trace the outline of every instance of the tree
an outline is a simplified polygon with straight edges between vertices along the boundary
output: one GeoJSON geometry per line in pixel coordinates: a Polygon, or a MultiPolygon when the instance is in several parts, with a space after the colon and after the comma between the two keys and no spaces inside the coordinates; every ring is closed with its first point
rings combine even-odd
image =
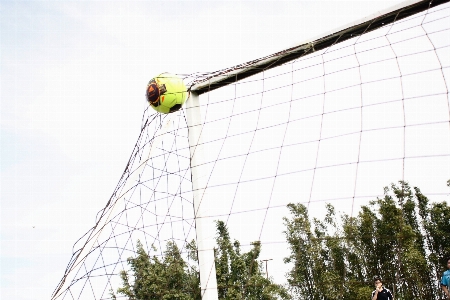
{"type": "Polygon", "coordinates": [[[353,295],[350,299],[367,299],[367,295],[370,295],[372,288],[372,283],[370,280],[371,275],[376,274],[378,269],[378,260],[375,251],[376,247],[375,228],[376,216],[374,212],[367,207],[362,207],[357,217],[351,217],[346,215],[342,216],[343,225],[343,239],[346,245],[346,259],[347,263],[346,282],[345,284],[348,290],[348,295],[353,295]]]}
{"type": "Polygon", "coordinates": [[[291,290],[295,296],[302,298],[317,300],[321,299],[321,294],[317,289],[317,278],[320,273],[320,269],[316,267],[315,263],[319,255],[320,248],[317,244],[317,239],[314,238],[312,231],[312,225],[309,219],[307,208],[302,204],[291,204],[287,206],[293,218],[283,217],[286,228],[285,235],[291,251],[291,255],[284,259],[284,262],[293,264],[293,268],[287,273],[287,279],[291,290]]]}
{"type": "Polygon", "coordinates": [[[399,181],[398,185],[392,184],[390,188],[385,188],[385,197],[376,201],[380,217],[377,223],[378,240],[379,258],[389,257],[389,260],[380,260],[380,271],[385,270],[384,276],[389,278],[389,282],[394,290],[397,299],[433,299],[435,295],[432,278],[430,270],[431,269],[426,257],[425,241],[426,239],[419,225],[418,217],[416,211],[416,198],[408,183],[403,181],[399,181]],[[390,250],[390,254],[383,250],[390,250]]]}
{"type": "MultiPolygon", "coordinates": [[[[117,293],[124,295],[130,300],[170,299],[189,300],[201,300],[200,291],[199,273],[195,267],[189,267],[182,257],[180,251],[175,242],[171,241],[167,242],[166,248],[162,260],[156,256],[151,256],[147,254],[139,240],[136,245],[137,249],[137,256],[128,258],[127,262],[131,269],[131,274],[125,271],[120,272],[123,286],[117,290],[117,293]]],[[[190,257],[196,259],[196,255],[192,250],[196,250],[195,243],[191,242],[188,247],[190,257]]]]}
{"type": "Polygon", "coordinates": [[[371,201],[369,205],[363,206],[357,216],[341,215],[341,222],[337,221],[335,210],[330,204],[326,205],[327,213],[322,221],[315,218],[310,220],[305,206],[301,204],[289,204],[290,217],[283,218],[286,228],[285,234],[291,253],[284,261],[293,265],[287,276],[288,284],[295,298],[302,299],[326,300],[337,299],[354,300],[367,299],[373,287],[372,276],[381,275],[387,287],[395,292],[396,299],[436,299],[439,293],[436,287],[436,274],[441,275],[442,259],[448,256],[450,248],[450,209],[445,202],[429,204],[427,199],[418,188],[411,188],[407,182],[400,181],[385,188],[384,197],[371,201]]]}
{"type": "MultiPolygon", "coordinates": [[[[418,203],[419,213],[421,220],[421,224],[425,234],[429,254],[428,259],[432,272],[432,277],[435,283],[434,286],[437,291],[441,292],[440,286],[438,282],[446,264],[447,259],[450,255],[450,238],[448,233],[450,232],[450,207],[445,201],[438,203],[434,203],[430,204],[428,198],[424,195],[422,193],[419,188],[415,187],[415,193],[418,203]]],[[[447,181],[447,186],[450,186],[450,180],[447,181]]]]}
{"type": "Polygon", "coordinates": [[[269,300],[282,298],[286,300],[290,298],[285,289],[279,285],[273,283],[271,279],[264,276],[261,272],[262,266],[258,259],[261,250],[261,246],[260,242],[253,242],[251,251],[245,253],[241,253],[240,244],[236,239],[232,244],[227,227],[223,221],[216,221],[217,234],[216,239],[217,247],[215,251],[216,276],[217,280],[219,299],[224,300],[252,299],[269,300]]]}

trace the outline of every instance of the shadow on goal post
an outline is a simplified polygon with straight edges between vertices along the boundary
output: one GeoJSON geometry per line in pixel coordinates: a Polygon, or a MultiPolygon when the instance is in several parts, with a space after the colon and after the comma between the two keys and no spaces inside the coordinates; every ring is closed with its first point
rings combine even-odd
{"type": "Polygon", "coordinates": [[[165,115],[155,113],[148,109],[144,112],[140,134],[124,172],[112,196],[97,216],[94,226],[74,245],[72,257],[51,299],[110,299],[121,285],[120,272],[129,269],[127,258],[136,256],[136,241],[140,241],[150,256],[162,258],[168,241],[175,242],[189,265],[197,266],[188,256],[187,246],[193,239],[197,243],[202,300],[218,299],[214,261],[215,235],[215,221],[220,220],[226,224],[233,238],[239,241],[243,252],[249,250],[254,240],[261,243],[261,259],[271,260],[269,267],[272,280],[281,285],[286,284],[285,274],[291,266],[284,264],[289,248],[283,234],[283,218],[289,213],[286,207],[289,203],[301,203],[307,207],[312,217],[323,217],[325,203],[330,203],[349,216],[358,215],[358,208],[383,195],[382,187],[400,180],[410,182],[438,200],[446,199],[448,192],[437,183],[450,179],[450,103],[449,99],[450,65],[449,21],[450,7],[448,1],[423,1],[408,1],[299,45],[259,59],[212,73],[189,76],[187,86],[191,95],[184,107],[178,111],[165,115]]]}

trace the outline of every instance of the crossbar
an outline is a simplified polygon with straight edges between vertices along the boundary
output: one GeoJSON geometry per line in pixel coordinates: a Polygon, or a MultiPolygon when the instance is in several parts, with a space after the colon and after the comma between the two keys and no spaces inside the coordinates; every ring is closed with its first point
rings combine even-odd
{"type": "Polygon", "coordinates": [[[355,22],[344,29],[335,31],[322,37],[276,53],[265,57],[248,62],[229,68],[217,71],[207,76],[203,76],[193,81],[190,90],[198,95],[220,88],[259,73],[276,67],[314,52],[331,46],[347,40],[359,35],[372,31],[389,24],[445,3],[450,1],[450,0],[427,0],[421,1],[413,0],[409,0],[370,17],[355,22]]]}

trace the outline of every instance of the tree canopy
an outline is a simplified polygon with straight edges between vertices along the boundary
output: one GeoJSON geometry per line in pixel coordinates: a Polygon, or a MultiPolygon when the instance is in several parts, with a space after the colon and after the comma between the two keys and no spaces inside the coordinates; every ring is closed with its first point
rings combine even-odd
{"type": "MultiPolygon", "coordinates": [[[[170,299],[189,300],[201,299],[199,272],[195,266],[189,266],[183,258],[181,253],[175,242],[168,241],[163,257],[151,256],[144,250],[142,243],[137,241],[137,256],[126,259],[130,268],[130,272],[120,271],[122,286],[116,292],[125,296],[130,300],[170,299]]],[[[271,279],[265,277],[262,273],[262,265],[258,260],[262,245],[257,241],[252,244],[252,248],[249,252],[241,253],[239,240],[232,243],[226,224],[221,221],[216,221],[217,232],[216,241],[217,247],[214,252],[215,258],[217,283],[220,300],[252,299],[268,300],[283,299],[289,299],[287,292],[282,286],[273,283],[271,279]]],[[[197,262],[197,251],[194,240],[187,246],[188,256],[192,261],[197,262]]],[[[111,292],[113,298],[117,298],[115,294],[111,292]]]]}
{"type": "Polygon", "coordinates": [[[240,244],[236,239],[232,244],[227,227],[223,221],[217,221],[216,224],[217,231],[215,257],[216,273],[218,288],[219,299],[228,300],[249,299],[274,300],[279,298],[286,299],[290,298],[286,290],[281,286],[273,283],[271,279],[264,276],[262,272],[262,265],[258,260],[261,249],[261,243],[258,241],[252,243],[252,248],[249,252],[241,253],[240,244]]]}
{"type": "Polygon", "coordinates": [[[367,299],[373,289],[372,277],[379,274],[384,280],[385,285],[394,293],[395,299],[438,299],[441,291],[438,283],[444,267],[446,259],[450,254],[450,208],[446,202],[432,203],[421,192],[417,187],[411,188],[408,183],[401,181],[386,188],[384,197],[373,201],[368,206],[362,206],[357,216],[350,216],[343,214],[338,217],[332,205],[326,204],[327,213],[323,220],[309,218],[307,207],[299,203],[292,203],[288,205],[290,216],[284,218],[285,234],[291,253],[284,261],[293,265],[287,274],[287,278],[291,293],[296,299],[339,299],[352,300],[367,299]]]}
{"type": "Polygon", "coordinates": [[[122,294],[131,300],[169,299],[190,300],[200,300],[199,275],[197,269],[193,266],[188,266],[182,256],[178,247],[175,242],[171,241],[167,242],[166,249],[162,258],[155,255],[151,256],[147,254],[143,247],[141,242],[137,240],[137,256],[128,258],[127,261],[131,269],[132,277],[124,270],[120,272],[123,286],[118,289],[117,293],[122,294]]]}

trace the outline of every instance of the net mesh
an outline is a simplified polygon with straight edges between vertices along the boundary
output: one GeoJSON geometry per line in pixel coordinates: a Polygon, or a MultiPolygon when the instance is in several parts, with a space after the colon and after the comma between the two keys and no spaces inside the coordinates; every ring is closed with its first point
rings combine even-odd
{"type": "Polygon", "coordinates": [[[331,203],[338,210],[353,216],[358,213],[360,207],[383,195],[383,186],[403,180],[420,187],[424,194],[438,201],[447,199],[448,191],[445,183],[450,177],[450,108],[449,93],[450,71],[450,5],[444,4],[319,50],[269,70],[262,70],[257,74],[200,96],[201,122],[189,125],[185,117],[190,107],[168,115],[156,114],[148,108],[143,115],[141,132],[126,168],[111,198],[97,216],[94,227],[75,244],[73,256],[54,295],[53,299],[110,299],[109,290],[116,291],[121,284],[118,272],[130,269],[125,259],[136,256],[136,241],[140,240],[148,253],[161,256],[167,241],[176,241],[187,261],[186,244],[196,238],[191,173],[194,169],[207,177],[201,202],[209,213],[202,218],[213,228],[216,220],[224,221],[234,239],[239,240],[244,251],[250,249],[252,241],[261,241],[261,259],[270,259],[269,268],[270,276],[278,283],[286,283],[285,275],[289,268],[282,260],[289,255],[284,234],[283,217],[289,214],[287,203],[304,203],[311,215],[319,217],[325,214],[325,203],[331,203]],[[188,141],[189,131],[195,126],[201,126],[201,143],[194,146],[202,156],[197,165],[191,165],[191,154],[188,141]]]}

